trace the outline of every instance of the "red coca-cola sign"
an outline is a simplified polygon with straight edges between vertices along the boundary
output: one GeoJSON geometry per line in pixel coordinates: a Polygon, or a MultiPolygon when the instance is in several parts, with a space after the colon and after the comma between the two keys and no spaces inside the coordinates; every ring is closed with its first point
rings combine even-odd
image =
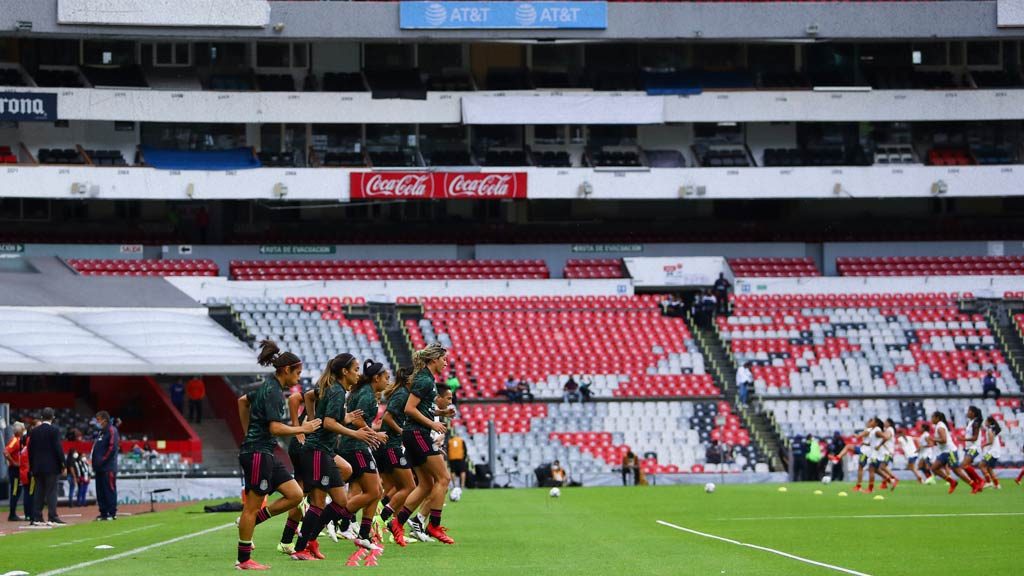
{"type": "Polygon", "coordinates": [[[350,176],[350,197],[354,199],[377,199],[382,198],[405,199],[514,199],[527,197],[526,173],[464,172],[352,172],[350,176]]]}

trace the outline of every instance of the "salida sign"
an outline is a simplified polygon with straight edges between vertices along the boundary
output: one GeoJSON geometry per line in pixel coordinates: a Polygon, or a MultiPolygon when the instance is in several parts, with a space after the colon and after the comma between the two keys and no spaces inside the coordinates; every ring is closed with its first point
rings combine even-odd
{"type": "Polygon", "coordinates": [[[352,172],[350,176],[350,198],[357,199],[518,199],[527,197],[527,173],[485,173],[437,172],[433,173],[417,172],[352,172]]]}

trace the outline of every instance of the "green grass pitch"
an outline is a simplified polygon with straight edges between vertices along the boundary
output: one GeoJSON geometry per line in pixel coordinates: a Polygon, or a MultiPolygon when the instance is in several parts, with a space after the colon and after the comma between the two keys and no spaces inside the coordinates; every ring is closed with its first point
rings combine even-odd
{"type": "MultiPolygon", "coordinates": [[[[843,574],[897,575],[977,573],[990,575],[1021,574],[1021,560],[1016,555],[1024,519],[1024,490],[1009,481],[1002,490],[972,496],[962,488],[949,497],[944,486],[903,485],[880,501],[850,491],[850,485],[790,484],[784,494],[777,485],[720,485],[714,494],[705,494],[702,486],[564,489],[560,499],[549,498],[546,490],[465,491],[462,501],[445,506],[444,521],[458,544],[415,543],[404,549],[389,544],[375,569],[343,566],[354,547],[321,538],[328,561],[295,563],[275,551],[284,519],[277,517],[257,528],[255,560],[272,566],[272,573],[308,575],[360,569],[381,574],[494,575],[572,574],[757,575],[843,574]],[[726,542],[660,525],[658,520],[734,541],[726,542]],[[832,566],[821,566],[735,543],[759,546],[832,566]],[[849,497],[836,496],[845,489],[849,497]]],[[[199,504],[171,511],[15,535],[0,538],[0,574],[19,569],[35,575],[117,555],[123,556],[61,573],[87,575],[135,574],[144,576],[224,574],[233,569],[236,539],[233,514],[203,514],[199,504]],[[162,543],[205,530],[209,532],[167,544],[162,543]],[[101,543],[115,548],[95,550],[101,543]]]]}

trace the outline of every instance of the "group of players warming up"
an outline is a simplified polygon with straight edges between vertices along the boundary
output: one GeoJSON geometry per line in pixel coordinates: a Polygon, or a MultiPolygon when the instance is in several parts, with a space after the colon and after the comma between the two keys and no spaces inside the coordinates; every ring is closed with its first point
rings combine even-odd
{"type": "Polygon", "coordinates": [[[238,523],[239,540],[236,569],[263,570],[270,568],[251,559],[255,526],[278,514],[288,514],[278,551],[298,561],[324,560],[317,538],[326,527],[332,535],[339,533],[367,552],[367,564],[383,551],[382,531],[373,528],[380,507],[380,517],[398,547],[406,547],[406,523],[413,539],[454,544],[440,520],[450,478],[442,449],[447,427],[434,417],[451,417],[451,389],[437,382],[438,376],[447,373],[447,351],[436,343],[414,353],[413,369],[399,369],[393,379],[383,364],[368,359],[362,364],[348,352],[331,358],[314,390],[285,397],[283,392],[298,385],[303,366],[300,358],[269,341],[262,341],[258,364],[276,369],[258,388],[237,400],[245,437],[239,455],[244,478],[244,507],[238,523]],[[295,477],[273,456],[277,437],[289,437],[288,453],[295,477]],[[265,506],[267,495],[276,491],[282,497],[265,506]],[[415,515],[417,508],[427,517],[427,521],[415,515]],[[302,512],[304,494],[308,505],[302,512]]]}
{"type": "Polygon", "coordinates": [[[987,487],[1001,488],[995,469],[1003,450],[1002,429],[997,419],[991,416],[984,418],[979,408],[971,405],[967,411],[967,423],[964,429],[964,448],[962,461],[958,453],[958,445],[944,413],[937,411],[931,415],[930,422],[922,423],[920,436],[913,436],[908,430],[897,433],[893,419],[869,418],[864,429],[855,436],[860,441],[847,444],[840,453],[831,457],[834,464],[839,465],[846,454],[856,454],[858,459],[857,481],[853,491],[873,493],[876,475],[882,478],[881,488],[894,490],[899,482],[890,468],[897,440],[907,460],[907,467],[920,483],[933,484],[936,476],[949,484],[949,494],[953,493],[959,485],[958,478],[970,485],[974,495],[987,487]],[[868,486],[866,490],[861,487],[865,468],[868,472],[868,486]]]}

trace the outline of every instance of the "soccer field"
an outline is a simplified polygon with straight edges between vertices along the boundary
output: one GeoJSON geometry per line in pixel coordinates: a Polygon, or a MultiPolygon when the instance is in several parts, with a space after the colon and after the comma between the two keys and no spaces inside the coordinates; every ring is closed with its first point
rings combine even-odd
{"type": "MultiPolygon", "coordinates": [[[[1024,492],[1011,482],[1002,490],[971,496],[966,489],[948,497],[945,486],[904,485],[880,502],[862,494],[836,495],[851,485],[794,484],[783,494],[777,485],[721,485],[714,494],[705,494],[702,486],[566,489],[559,500],[548,497],[546,490],[465,491],[462,501],[446,506],[443,520],[458,544],[413,543],[404,549],[388,544],[377,568],[360,568],[384,574],[754,574],[758,575],[835,574],[907,575],[931,573],[954,574],[980,570],[988,574],[1020,574],[1019,561],[1013,553],[1024,519],[1024,492]]],[[[115,523],[95,523],[0,537],[0,574],[18,569],[34,574],[142,574],[147,576],[217,574],[233,569],[236,539],[233,514],[204,514],[199,504],[170,511],[120,519],[115,523]],[[96,550],[97,545],[110,545],[114,549],[96,550]]],[[[335,544],[322,536],[327,561],[299,563],[274,551],[284,520],[279,516],[257,528],[255,558],[279,574],[320,574],[352,569],[343,565],[353,549],[351,543],[335,544]]]]}

